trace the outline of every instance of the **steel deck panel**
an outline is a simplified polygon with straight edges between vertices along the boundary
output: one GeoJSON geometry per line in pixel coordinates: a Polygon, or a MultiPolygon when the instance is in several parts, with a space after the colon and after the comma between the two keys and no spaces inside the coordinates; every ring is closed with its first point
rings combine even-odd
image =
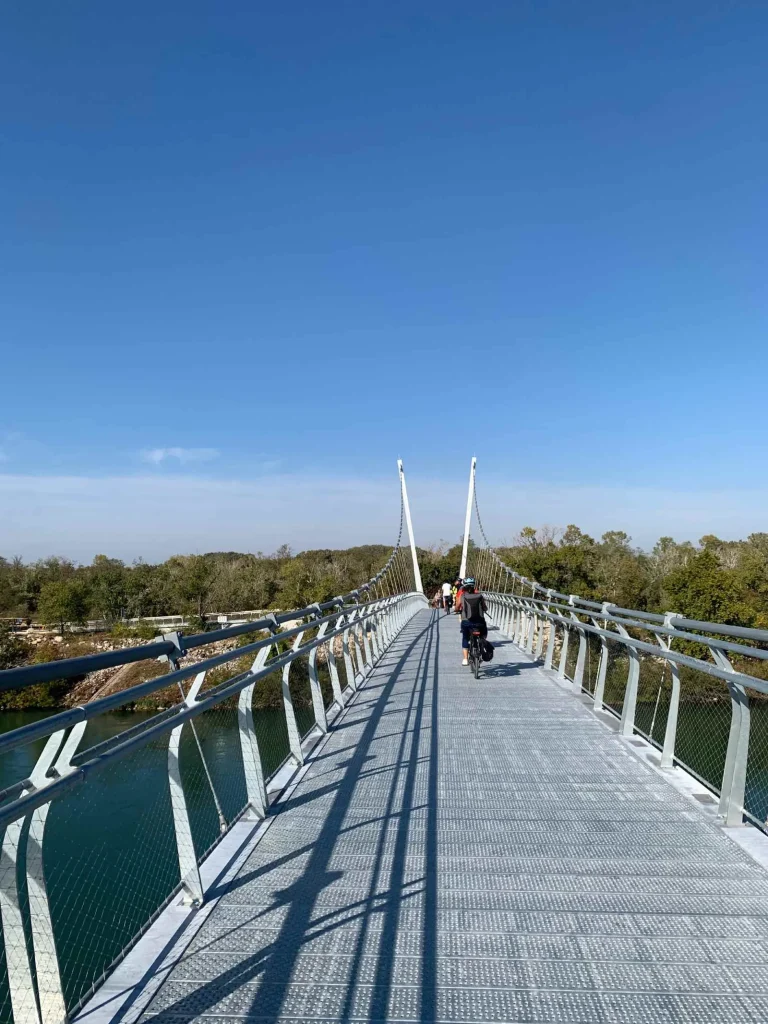
{"type": "Polygon", "coordinates": [[[717,1024],[768,1021],[768,875],[704,813],[638,758],[586,706],[508,642],[499,644],[491,670],[476,681],[460,666],[458,619],[424,611],[408,625],[313,757],[301,782],[273,813],[271,825],[150,1004],[143,1021],[288,1021],[497,1022],[507,1024],[592,1024],[597,1021],[648,1024],[717,1024]]]}

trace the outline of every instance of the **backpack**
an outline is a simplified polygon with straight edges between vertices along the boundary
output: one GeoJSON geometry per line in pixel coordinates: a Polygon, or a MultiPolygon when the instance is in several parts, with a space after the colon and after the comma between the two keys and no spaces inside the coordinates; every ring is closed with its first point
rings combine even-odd
{"type": "Polygon", "coordinates": [[[493,659],[494,653],[494,645],[485,639],[483,643],[482,656],[482,660],[485,662],[489,662],[493,659]]]}

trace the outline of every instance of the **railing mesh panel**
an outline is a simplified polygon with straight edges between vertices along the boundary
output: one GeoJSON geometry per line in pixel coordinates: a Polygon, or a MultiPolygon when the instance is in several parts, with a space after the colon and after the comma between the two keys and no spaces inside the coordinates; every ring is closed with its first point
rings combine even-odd
{"type": "Polygon", "coordinates": [[[608,639],[606,643],[607,651],[607,662],[603,703],[618,715],[622,713],[630,660],[627,648],[619,642],[608,639]]]}
{"type": "Polygon", "coordinates": [[[731,721],[731,702],[727,686],[724,682],[705,673],[685,667],[680,668],[681,690],[675,750],[675,758],[714,790],[719,792],[722,779],[731,721]],[[706,743],[702,742],[702,736],[706,736],[706,743]]]}
{"type": "Polygon", "coordinates": [[[768,699],[765,694],[748,689],[747,694],[750,700],[750,740],[747,767],[745,798],[746,809],[752,821],[764,829],[768,826],[768,699]]]}
{"type": "MultiPolygon", "coordinates": [[[[52,804],[45,839],[45,871],[67,1007],[72,1007],[96,984],[125,947],[166,902],[180,880],[168,780],[168,737],[164,736],[118,760],[112,761],[88,779],[87,783],[52,804]]],[[[194,789],[196,778],[189,736],[182,744],[182,777],[194,789]]],[[[197,812],[190,815],[193,827],[202,825],[197,812]]]]}

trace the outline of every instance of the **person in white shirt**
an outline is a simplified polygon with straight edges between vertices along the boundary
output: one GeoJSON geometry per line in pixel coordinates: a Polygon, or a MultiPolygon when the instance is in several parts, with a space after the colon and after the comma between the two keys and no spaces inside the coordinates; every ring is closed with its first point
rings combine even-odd
{"type": "Polygon", "coordinates": [[[444,582],[442,585],[442,591],[443,605],[447,614],[450,614],[452,605],[452,589],[450,583],[444,582]]]}

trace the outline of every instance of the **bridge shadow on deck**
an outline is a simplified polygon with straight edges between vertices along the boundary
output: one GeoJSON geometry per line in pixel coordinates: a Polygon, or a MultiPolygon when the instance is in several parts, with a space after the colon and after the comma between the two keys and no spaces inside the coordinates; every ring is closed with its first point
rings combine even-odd
{"type": "MultiPolygon", "coordinates": [[[[429,623],[410,638],[408,625],[385,657],[403,650],[387,677],[380,666],[330,736],[363,724],[360,740],[352,746],[321,750],[311,763],[321,764],[349,750],[349,759],[335,764],[345,770],[342,779],[303,793],[301,782],[292,796],[273,810],[275,817],[300,809],[333,793],[332,803],[314,840],[239,876],[218,896],[231,893],[304,856],[309,856],[302,874],[294,883],[279,891],[270,906],[255,908],[253,915],[227,933],[243,935],[242,947],[247,947],[247,927],[258,927],[259,920],[277,911],[284,917],[274,940],[171,1003],[164,999],[158,1013],[150,1006],[146,1019],[179,1023],[213,1012],[218,1016],[228,1013],[227,998],[246,988],[252,995],[249,1008],[239,1002],[236,1015],[272,1022],[297,1012],[284,1006],[305,943],[358,921],[342,1007],[319,1015],[345,1021],[361,1018],[358,982],[373,983],[363,1014],[369,1020],[387,1020],[394,969],[401,909],[414,900],[422,906],[418,1021],[433,1024],[436,1018],[438,735],[437,731],[439,635],[436,616],[431,613],[429,623]],[[320,895],[346,874],[329,868],[340,837],[375,823],[381,829],[371,855],[371,875],[366,896],[332,908],[317,908],[320,895]],[[363,820],[348,817],[360,780],[388,773],[392,774],[381,813],[363,820]],[[407,869],[412,815],[426,813],[422,876],[409,879],[407,869]],[[411,692],[400,691],[406,702],[404,710],[386,710],[406,666],[419,659],[411,692]],[[388,736],[400,737],[397,755],[390,763],[373,766],[372,744],[388,736]],[[404,718],[401,732],[376,734],[390,714],[404,718]],[[417,802],[417,778],[426,765],[426,804],[417,802]],[[380,934],[372,979],[370,968],[371,931],[380,934]],[[367,703],[371,711],[361,715],[367,703]]],[[[206,946],[198,944],[189,961],[205,952],[206,946]]],[[[210,944],[222,941],[220,930],[210,944]]]]}

